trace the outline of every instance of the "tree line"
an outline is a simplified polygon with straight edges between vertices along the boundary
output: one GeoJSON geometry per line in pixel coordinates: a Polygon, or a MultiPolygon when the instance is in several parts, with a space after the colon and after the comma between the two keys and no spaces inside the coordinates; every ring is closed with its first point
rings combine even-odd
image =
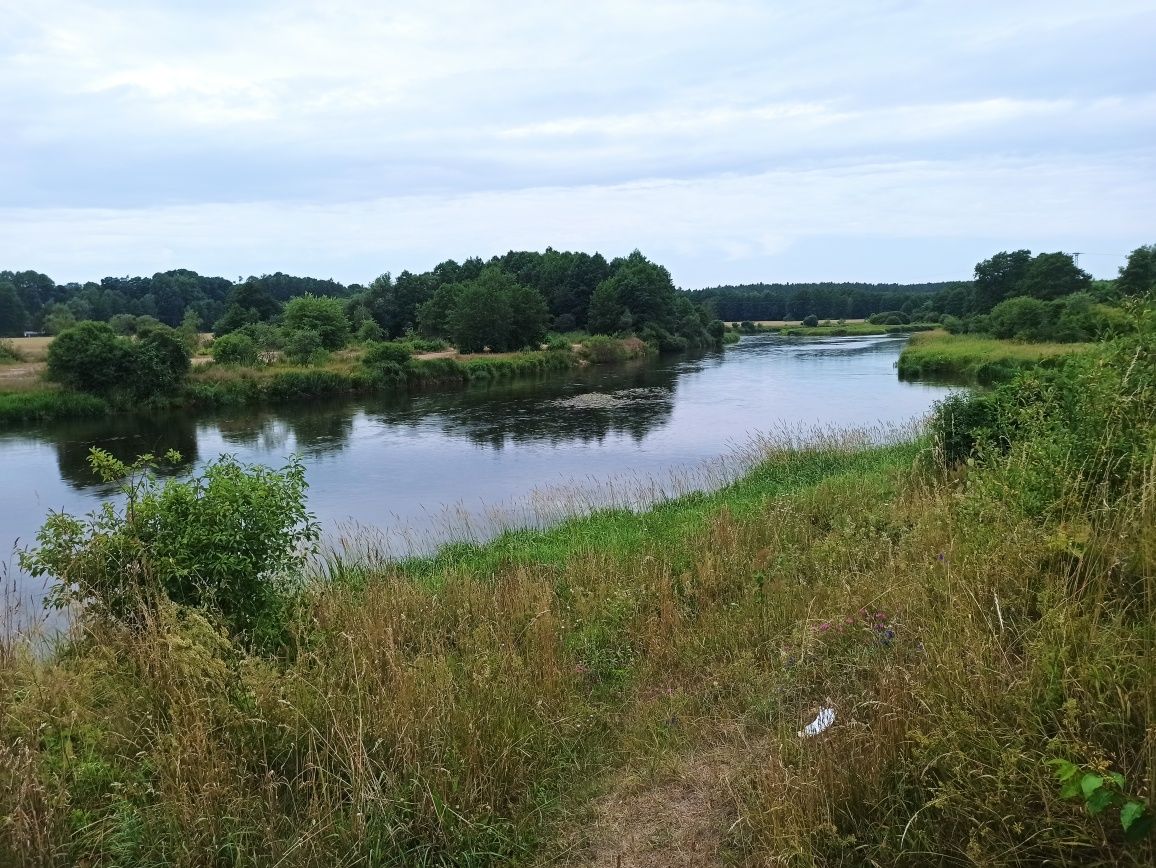
{"type": "Polygon", "coordinates": [[[1092,305],[1112,304],[1125,297],[1143,295],[1156,288],[1156,245],[1144,245],[1131,252],[1115,280],[1096,280],[1076,264],[1073,255],[1061,252],[1033,254],[1030,250],[1003,251],[976,264],[971,281],[911,284],[825,283],[756,284],[714,287],[689,293],[695,300],[709,307],[721,319],[730,322],[766,320],[844,319],[902,315],[909,322],[939,322],[949,318],[965,323],[972,320],[986,328],[988,316],[995,312],[1004,332],[1009,318],[996,308],[1013,299],[1031,299],[1012,305],[1017,323],[1033,316],[1055,322],[1059,330],[1067,334],[1083,333],[1086,329],[1071,325],[1077,319],[1084,319],[1092,305]],[[1067,305],[1071,307],[1064,326],[1059,325],[1067,305]]]}

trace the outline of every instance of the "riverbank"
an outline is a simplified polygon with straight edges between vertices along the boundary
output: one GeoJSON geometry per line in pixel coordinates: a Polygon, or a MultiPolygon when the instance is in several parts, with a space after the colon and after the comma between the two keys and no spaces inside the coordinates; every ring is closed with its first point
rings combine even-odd
{"type": "Polygon", "coordinates": [[[914,335],[901,353],[897,366],[901,379],[940,379],[953,382],[987,385],[1009,381],[1020,371],[1043,365],[1053,365],[1068,356],[1086,351],[1090,345],[1075,343],[1026,343],[969,335],[952,335],[942,330],[914,335]]]}
{"type": "Polygon", "coordinates": [[[867,336],[909,334],[934,330],[940,326],[933,323],[918,323],[894,325],[873,324],[860,321],[843,323],[831,323],[827,320],[823,324],[815,326],[804,326],[800,324],[789,325],[767,326],[758,323],[752,324],[754,328],[744,329],[731,329],[730,332],[741,334],[778,334],[786,336],[813,337],[840,336],[867,336]]]}
{"type": "MultiPolygon", "coordinates": [[[[537,377],[571,370],[592,364],[604,364],[638,359],[654,352],[638,339],[606,339],[590,340],[591,346],[515,353],[459,355],[455,353],[436,354],[370,369],[362,365],[358,353],[336,354],[321,365],[294,365],[279,363],[255,367],[245,367],[204,364],[195,366],[177,395],[158,398],[135,410],[156,411],[221,408],[312,400],[335,397],[399,393],[461,388],[471,384],[537,377]]],[[[37,383],[20,382],[20,389],[6,392],[0,379],[0,427],[100,417],[122,410],[107,400],[37,383]]]]}
{"type": "Polygon", "coordinates": [[[541,532],[521,532],[396,565],[329,561],[325,575],[305,589],[287,622],[292,653],[260,658],[215,632],[196,613],[168,611],[134,632],[94,623],[66,654],[40,661],[13,645],[0,646],[1,764],[0,861],[199,865],[225,855],[235,864],[616,864],[854,864],[920,862],[930,853],[953,863],[1046,863],[1151,864],[1152,839],[1126,840],[1120,817],[1150,812],[1153,637],[1156,503],[1150,495],[1156,384],[1151,343],[1105,348],[1100,359],[1055,373],[1051,388],[1007,397],[1008,440],[959,467],[941,468],[934,438],[879,448],[850,435],[770,451],[748,475],[720,491],[683,498],[641,513],[606,511],[541,532]],[[1052,760],[1070,762],[1110,797],[1095,817],[1065,795],[1052,760]],[[815,738],[798,735],[824,709],[834,709],[834,724],[815,738]]]}

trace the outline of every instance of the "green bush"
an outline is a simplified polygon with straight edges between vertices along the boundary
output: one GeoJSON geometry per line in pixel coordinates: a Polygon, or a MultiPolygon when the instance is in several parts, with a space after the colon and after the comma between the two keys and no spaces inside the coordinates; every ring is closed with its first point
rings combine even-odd
{"type": "MultiPolygon", "coordinates": [[[[97,448],[89,456],[94,470],[107,481],[120,479],[126,502],[122,509],[108,502],[86,519],[54,512],[37,534],[38,547],[19,552],[20,566],[34,576],[51,576],[57,580],[49,599],[56,607],[82,603],[86,615],[136,625],[163,596],[180,605],[202,609],[217,617],[232,633],[259,644],[275,640],[280,631],[279,619],[306,555],[314,551],[319,528],[305,506],[305,467],[296,458],[280,470],[242,464],[230,456],[222,456],[193,479],[159,481],[153,474],[154,458],[146,455],[130,467],[97,448]]],[[[180,456],[170,453],[165,460],[178,461],[180,456]]]]}
{"type": "Polygon", "coordinates": [[[818,326],[819,322],[817,316],[813,314],[807,316],[803,319],[801,324],[806,327],[814,327],[818,326]]]}
{"type": "Polygon", "coordinates": [[[583,355],[593,364],[607,364],[626,360],[626,351],[621,341],[604,335],[592,335],[581,343],[583,355]]]}
{"type": "Polygon", "coordinates": [[[315,296],[307,294],[292,299],[286,304],[282,316],[283,327],[287,332],[298,333],[313,333],[318,336],[321,347],[327,350],[339,349],[349,342],[350,326],[345,314],[345,304],[341,299],[315,296]]]}
{"type": "Polygon", "coordinates": [[[0,363],[8,363],[21,361],[22,357],[12,344],[7,341],[0,340],[0,363]]]}
{"type": "Polygon", "coordinates": [[[373,342],[367,346],[361,361],[366,368],[373,369],[383,364],[405,365],[411,362],[412,357],[410,347],[405,343],[383,342],[373,342]]]}
{"type": "Polygon", "coordinates": [[[297,364],[313,364],[322,361],[325,356],[325,346],[323,338],[317,331],[309,330],[289,331],[284,338],[284,355],[287,361],[297,364]]]}
{"type": "Polygon", "coordinates": [[[49,347],[47,365],[49,378],[67,387],[89,394],[113,399],[118,402],[137,401],[173,393],[183,382],[191,366],[189,347],[175,330],[159,324],[143,332],[137,341],[116,335],[108,324],[86,321],[62,332],[49,347]]]}
{"type": "Polygon", "coordinates": [[[219,364],[234,366],[251,366],[257,363],[258,357],[258,350],[256,345],[250,337],[242,331],[235,331],[215,339],[211,345],[210,351],[214,360],[219,364]]]}

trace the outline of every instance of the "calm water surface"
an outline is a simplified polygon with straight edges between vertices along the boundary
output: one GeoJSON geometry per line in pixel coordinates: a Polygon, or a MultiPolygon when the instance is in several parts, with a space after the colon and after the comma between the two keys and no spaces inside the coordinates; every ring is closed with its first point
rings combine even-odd
{"type": "Polygon", "coordinates": [[[0,556],[24,595],[38,596],[40,583],[16,575],[12,547],[29,543],[49,509],[84,514],[115,492],[93,478],[85,459],[95,445],[125,459],[175,448],[185,458],[183,473],[227,452],[243,460],[280,466],[291,453],[303,455],[310,485],[309,504],[333,540],[371,534],[394,555],[424,549],[452,535],[484,535],[530,503],[549,512],[551,498],[569,501],[575,489],[638,488],[624,479],[671,479],[723,454],[757,433],[798,426],[858,426],[905,421],[923,415],[947,387],[899,382],[894,367],[904,337],[810,339],[751,336],[715,355],[585,371],[540,381],[402,398],[329,402],[248,410],[222,415],[173,415],[109,420],[0,433],[0,556]]]}

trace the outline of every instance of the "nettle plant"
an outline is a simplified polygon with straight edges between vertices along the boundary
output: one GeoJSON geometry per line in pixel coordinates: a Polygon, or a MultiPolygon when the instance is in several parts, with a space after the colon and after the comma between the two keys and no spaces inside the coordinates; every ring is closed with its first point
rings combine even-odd
{"type": "Polygon", "coordinates": [[[119,481],[123,507],[108,501],[86,518],[53,512],[37,534],[39,546],[20,552],[20,566],[34,576],[52,575],[57,581],[47,602],[60,608],[78,603],[86,614],[134,624],[160,598],[214,615],[232,634],[259,645],[274,641],[307,557],[315,552],[320,528],[306,508],[304,467],[296,456],[281,470],[241,463],[227,454],[208,464],[198,476],[160,481],[155,474],[160,465],[180,463],[180,454],[170,451],[160,460],[149,454],[128,465],[101,449],[92,449],[88,460],[95,473],[107,482],[119,481]]]}
{"type": "Polygon", "coordinates": [[[1096,816],[1108,811],[1118,811],[1120,823],[1128,840],[1140,840],[1148,834],[1152,827],[1152,815],[1143,799],[1127,792],[1125,775],[1112,771],[1102,772],[1082,767],[1066,759],[1058,758],[1048,761],[1061,785],[1061,794],[1063,798],[1081,801],[1090,815],[1096,816]]]}

